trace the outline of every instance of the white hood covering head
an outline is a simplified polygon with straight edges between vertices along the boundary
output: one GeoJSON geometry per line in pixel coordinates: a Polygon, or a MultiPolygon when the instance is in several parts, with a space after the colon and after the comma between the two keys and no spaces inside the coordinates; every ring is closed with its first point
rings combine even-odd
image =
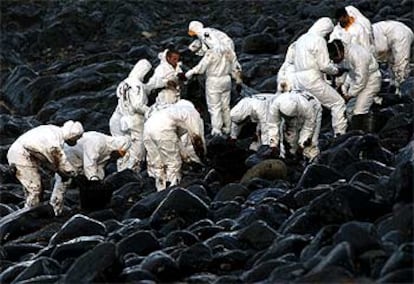
{"type": "Polygon", "coordinates": [[[292,117],[296,116],[297,112],[297,102],[294,100],[289,99],[289,98],[287,95],[285,98],[280,100],[280,102],[279,109],[281,113],[287,116],[292,117]]]}
{"type": "Polygon", "coordinates": [[[129,137],[123,136],[115,136],[117,137],[113,137],[112,142],[111,140],[110,145],[113,150],[117,150],[126,151],[130,148],[131,144],[131,139],[130,141],[129,137]]]}
{"type": "Polygon", "coordinates": [[[142,59],[138,61],[129,74],[127,80],[130,85],[138,85],[140,81],[141,82],[142,82],[145,76],[150,70],[152,67],[151,63],[147,60],[146,59],[142,59]]]}
{"type": "Polygon", "coordinates": [[[197,21],[191,21],[188,28],[189,32],[191,31],[192,32],[196,34],[196,35],[200,35],[201,32],[204,27],[204,26],[201,22],[197,21]]]}
{"type": "Polygon", "coordinates": [[[332,21],[329,17],[323,17],[319,19],[310,27],[310,28],[308,32],[317,34],[323,36],[321,37],[325,37],[333,31],[334,25],[332,21]]]}
{"type": "Polygon", "coordinates": [[[63,132],[63,136],[64,140],[66,140],[74,138],[83,134],[84,130],[82,124],[79,122],[75,122],[71,120],[67,121],[66,121],[62,127],[63,132]]]}

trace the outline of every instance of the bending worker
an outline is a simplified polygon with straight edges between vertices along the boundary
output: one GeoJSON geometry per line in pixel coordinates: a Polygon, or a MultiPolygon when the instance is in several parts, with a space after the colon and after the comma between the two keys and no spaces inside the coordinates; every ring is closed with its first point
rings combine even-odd
{"type": "Polygon", "coordinates": [[[182,159],[180,155],[181,143],[179,138],[187,132],[195,151],[200,158],[204,156],[206,149],[204,138],[204,130],[203,121],[193,104],[189,101],[181,99],[176,103],[154,112],[145,123],[144,132],[144,143],[147,153],[147,158],[148,174],[155,179],[157,191],[165,189],[169,185],[171,186],[179,184],[181,180],[181,173],[182,159]]]}
{"type": "Polygon", "coordinates": [[[43,166],[56,173],[64,179],[74,175],[76,170],[68,160],[63,148],[65,142],[70,145],[75,145],[78,140],[82,135],[84,131],[80,122],[76,122],[69,120],[61,127],[54,125],[42,125],[32,129],[21,135],[11,146],[8,151],[7,156],[8,162],[11,167],[15,167],[16,173],[16,177],[22,184],[26,197],[24,208],[30,208],[39,205],[42,191],[41,178],[39,168],[43,166]]]}
{"type": "MultiPolygon", "coordinates": [[[[105,176],[105,167],[110,160],[124,156],[131,145],[129,138],[124,136],[118,136],[116,137],[93,131],[89,131],[84,133],[75,146],[71,146],[67,144],[64,145],[64,151],[68,160],[74,167],[77,175],[83,174],[88,180],[103,180],[105,176]]],[[[71,179],[64,181],[62,179],[59,175],[55,175],[55,182],[51,198],[51,204],[57,217],[62,213],[64,201],[64,195],[68,187],[71,183],[71,179]]]]}
{"type": "Polygon", "coordinates": [[[322,107],[318,100],[308,93],[303,91],[294,91],[287,93],[283,93],[275,98],[269,108],[268,130],[270,139],[270,147],[274,149],[272,152],[279,152],[278,146],[282,139],[285,150],[285,158],[291,157],[295,158],[297,154],[301,154],[311,161],[319,154],[318,139],[320,131],[322,115],[322,107]],[[282,134],[283,138],[281,139],[282,134]]]}

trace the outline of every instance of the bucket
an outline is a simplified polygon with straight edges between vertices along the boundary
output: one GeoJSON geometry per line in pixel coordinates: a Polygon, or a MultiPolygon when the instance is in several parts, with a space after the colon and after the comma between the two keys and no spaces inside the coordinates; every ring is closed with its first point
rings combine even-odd
{"type": "Polygon", "coordinates": [[[94,211],[104,209],[110,202],[112,195],[112,188],[104,181],[91,181],[86,179],[77,180],[76,182],[78,186],[80,195],[79,194],[80,200],[80,205],[81,209],[88,211],[94,211]]]}

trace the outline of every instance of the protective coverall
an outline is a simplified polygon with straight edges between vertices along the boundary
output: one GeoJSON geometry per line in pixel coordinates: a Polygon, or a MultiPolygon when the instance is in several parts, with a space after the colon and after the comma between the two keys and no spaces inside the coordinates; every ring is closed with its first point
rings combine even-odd
{"type": "MultiPolygon", "coordinates": [[[[356,98],[355,103],[353,110],[353,115],[364,114],[369,112],[371,106],[381,87],[381,75],[378,64],[375,58],[371,53],[361,46],[357,44],[352,44],[348,45],[344,45],[344,59],[341,63],[345,68],[350,69],[346,76],[345,82],[341,88],[344,95],[348,97],[356,98]]],[[[349,103],[354,103],[350,101],[349,103]]]]}
{"type": "Polygon", "coordinates": [[[178,102],[155,112],[151,115],[145,123],[144,132],[144,143],[147,153],[147,158],[148,174],[155,178],[157,191],[165,189],[168,181],[171,185],[177,185],[181,179],[181,173],[182,159],[180,155],[180,136],[188,133],[195,151],[200,156],[204,156],[206,149],[204,138],[204,130],[203,121],[192,103],[186,100],[179,100],[178,102]]]}
{"type": "Polygon", "coordinates": [[[278,73],[277,78],[277,92],[290,92],[293,88],[293,79],[292,77],[295,71],[294,66],[295,46],[296,42],[293,42],[293,43],[289,45],[285,58],[285,60],[281,66],[278,73]]]}
{"type": "Polygon", "coordinates": [[[112,136],[126,136],[130,138],[132,144],[124,157],[118,160],[118,172],[128,168],[138,172],[140,171],[140,163],[145,159],[145,150],[143,144],[143,133],[145,111],[149,110],[147,104],[148,100],[142,80],[151,68],[151,63],[147,60],[143,59],[138,61],[129,75],[129,76],[118,85],[116,92],[118,99],[118,104],[109,122],[110,130],[112,136]]]}
{"type": "MultiPolygon", "coordinates": [[[[269,106],[273,100],[277,97],[277,94],[257,94],[250,97],[246,97],[240,100],[231,110],[231,133],[230,135],[232,139],[237,139],[238,135],[239,135],[245,121],[249,117],[252,123],[257,123],[256,134],[259,139],[258,146],[263,145],[269,145],[269,140],[267,126],[268,116],[268,112],[269,106]]],[[[255,148],[254,145],[251,145],[250,149],[255,148]]]]}
{"type": "Polygon", "coordinates": [[[326,42],[324,37],[332,31],[333,24],[330,19],[325,17],[317,20],[309,30],[296,41],[294,63],[295,72],[294,77],[294,85],[300,89],[308,91],[318,99],[324,107],[330,109],[332,118],[332,127],[336,136],[346,133],[347,121],[345,117],[345,100],[339,95],[337,91],[324,80],[323,73],[334,75],[338,74],[338,68],[333,65],[330,61],[326,42]]]}
{"type": "Polygon", "coordinates": [[[8,162],[11,167],[15,167],[16,173],[16,177],[22,185],[26,195],[25,208],[29,208],[38,205],[40,201],[40,196],[42,192],[41,179],[39,168],[44,166],[53,171],[66,178],[75,174],[76,170],[68,160],[63,148],[65,141],[73,145],[82,135],[84,131],[80,122],[75,122],[70,120],[64,123],[62,127],[51,125],[42,125],[32,129],[21,135],[11,146],[8,151],[7,156],[8,162]]]}
{"type": "Polygon", "coordinates": [[[395,21],[381,21],[372,25],[374,33],[376,57],[378,61],[384,61],[389,63],[394,76],[395,84],[398,88],[403,81],[408,77],[409,71],[409,64],[411,53],[411,48],[414,38],[413,31],[407,26],[401,22],[395,21]]]}
{"type": "Polygon", "coordinates": [[[231,84],[231,72],[232,64],[226,56],[219,52],[211,49],[208,49],[199,63],[185,74],[186,78],[189,79],[195,74],[206,74],[206,80],[205,84],[206,94],[206,101],[211,120],[211,125],[212,127],[211,134],[216,135],[229,134],[231,125],[230,112],[231,84]]]}
{"type": "Polygon", "coordinates": [[[281,139],[285,140],[285,149],[288,154],[294,155],[297,151],[299,146],[303,151],[303,155],[311,161],[319,154],[318,142],[318,138],[320,131],[322,115],[322,108],[320,102],[314,97],[307,92],[301,91],[294,91],[287,93],[283,93],[277,96],[270,105],[269,109],[268,128],[270,147],[278,147],[281,139]]]}
{"type": "MultiPolygon", "coordinates": [[[[153,90],[167,87],[167,82],[170,81],[178,82],[178,74],[183,72],[181,68],[182,63],[180,61],[175,67],[168,62],[166,57],[168,50],[168,48],[158,55],[158,57],[160,60],[160,64],[156,67],[152,76],[148,82],[145,86],[147,94],[153,90]]],[[[159,93],[157,97],[156,102],[160,104],[167,103],[175,103],[179,99],[174,96],[169,97],[170,93],[159,93]]]]}
{"type": "Polygon", "coordinates": [[[204,50],[208,49],[212,49],[225,54],[229,59],[232,63],[232,75],[238,84],[242,83],[241,75],[242,67],[238,61],[237,56],[235,52],[235,46],[233,40],[224,32],[214,28],[205,27],[201,22],[197,21],[191,21],[188,28],[188,32],[190,36],[197,36],[203,46],[202,49],[204,50]]]}
{"type": "Polygon", "coordinates": [[[345,44],[351,44],[355,43],[362,46],[372,53],[375,53],[374,40],[373,29],[371,23],[358,9],[351,5],[344,7],[350,17],[351,17],[352,21],[348,26],[344,28],[338,23],[334,28],[330,36],[330,41],[335,39],[339,39],[345,44]]]}
{"type": "MultiPolygon", "coordinates": [[[[110,136],[94,131],[90,131],[84,133],[75,146],[64,145],[64,151],[68,160],[74,167],[77,175],[84,174],[88,180],[103,180],[105,176],[105,167],[114,151],[119,156],[123,156],[131,145],[129,138],[125,136],[110,136]]],[[[71,183],[71,179],[64,181],[57,173],[55,176],[55,182],[50,202],[53,207],[54,211],[57,216],[62,213],[63,207],[64,194],[71,183]]]]}

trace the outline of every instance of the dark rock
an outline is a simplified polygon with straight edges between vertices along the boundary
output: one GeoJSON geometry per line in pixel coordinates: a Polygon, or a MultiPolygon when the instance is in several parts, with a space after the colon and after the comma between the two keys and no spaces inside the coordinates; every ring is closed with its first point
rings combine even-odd
{"type": "Polygon", "coordinates": [[[159,242],[155,236],[151,231],[138,231],[124,238],[117,243],[117,253],[118,257],[122,259],[122,258],[126,253],[131,252],[137,253],[139,255],[146,255],[160,248],[159,242]]]}
{"type": "Polygon", "coordinates": [[[255,249],[259,250],[264,249],[270,245],[273,241],[273,239],[277,236],[277,232],[267,225],[264,221],[259,220],[240,230],[237,236],[238,240],[242,242],[255,249]]]}
{"type": "Polygon", "coordinates": [[[330,266],[328,267],[323,269],[323,270],[316,272],[311,272],[305,275],[295,280],[302,283],[326,283],[339,282],[343,283],[348,282],[352,282],[354,279],[353,275],[349,271],[342,267],[334,266],[330,266]]]}
{"type": "Polygon", "coordinates": [[[147,281],[148,283],[152,283],[156,281],[156,277],[149,272],[145,270],[144,270],[138,266],[139,267],[135,266],[131,267],[128,267],[123,270],[120,276],[123,281],[128,282],[143,282],[147,281]]]}
{"type": "Polygon", "coordinates": [[[210,248],[206,245],[202,243],[199,243],[194,245],[183,250],[177,260],[180,268],[183,272],[187,274],[191,274],[195,272],[199,272],[207,270],[213,258],[212,252],[210,248]]]}
{"type": "Polygon", "coordinates": [[[151,215],[161,202],[168,194],[171,191],[167,189],[159,192],[155,192],[145,196],[131,207],[125,214],[125,218],[145,218],[151,216],[151,215]]]}
{"type": "Polygon", "coordinates": [[[212,264],[212,269],[220,271],[221,273],[226,272],[232,271],[243,268],[248,258],[249,257],[247,253],[241,250],[237,249],[233,250],[224,250],[223,252],[219,252],[215,254],[214,253],[212,264]]]}
{"type": "Polygon", "coordinates": [[[324,185],[319,185],[312,188],[309,188],[300,190],[294,194],[294,198],[296,202],[297,206],[301,207],[306,205],[310,203],[313,199],[328,191],[332,191],[332,187],[330,185],[322,184],[324,185]]]}
{"type": "Polygon", "coordinates": [[[193,194],[183,189],[176,188],[168,193],[168,194],[151,216],[151,226],[154,228],[160,228],[170,220],[175,219],[179,219],[183,222],[182,226],[185,227],[194,222],[203,218],[207,217],[208,207],[203,201],[193,194]]]}
{"type": "Polygon", "coordinates": [[[262,53],[276,53],[278,47],[277,43],[275,39],[272,35],[267,33],[262,33],[264,34],[253,34],[248,36],[244,39],[243,44],[242,51],[245,53],[255,54],[262,53]]]}
{"type": "Polygon", "coordinates": [[[35,260],[17,276],[14,280],[14,282],[19,282],[23,281],[28,280],[37,276],[46,275],[59,275],[61,272],[61,268],[59,263],[53,259],[45,257],[39,257],[39,258],[35,260]]]}
{"type": "Polygon", "coordinates": [[[338,244],[343,242],[347,242],[351,246],[353,250],[357,255],[369,250],[376,249],[380,247],[380,242],[379,242],[377,233],[373,224],[361,222],[353,221],[344,224],[340,227],[336,234],[333,236],[334,244],[338,244]]]}
{"type": "Polygon", "coordinates": [[[310,188],[322,184],[330,184],[338,180],[343,178],[343,175],[333,169],[328,167],[324,165],[316,164],[311,164],[307,166],[300,179],[297,186],[299,188],[310,188]]]}
{"type": "Polygon", "coordinates": [[[413,243],[405,243],[400,246],[388,259],[385,263],[381,270],[380,275],[381,277],[385,276],[385,275],[397,270],[407,268],[412,268],[414,263],[414,248],[413,243]]]}
{"type": "Polygon", "coordinates": [[[403,268],[405,269],[401,269],[391,272],[377,280],[378,283],[412,283],[414,280],[413,273],[414,275],[414,269],[412,268],[403,268]]]}
{"type": "Polygon", "coordinates": [[[206,272],[207,273],[197,273],[185,278],[185,280],[187,283],[196,284],[207,284],[214,283],[217,278],[217,277],[215,274],[206,272]]]}
{"type": "Polygon", "coordinates": [[[24,243],[17,243],[13,244],[9,243],[4,245],[4,252],[6,253],[6,257],[8,260],[15,261],[19,261],[23,256],[28,254],[37,252],[43,248],[43,246],[38,244],[24,243]]]}
{"type": "Polygon", "coordinates": [[[336,225],[328,225],[323,227],[319,230],[319,231],[311,241],[301,252],[300,257],[301,261],[305,261],[312,257],[313,256],[323,247],[327,245],[332,245],[332,237],[337,231],[339,227],[336,225]]]}
{"type": "Polygon", "coordinates": [[[301,263],[289,263],[287,264],[281,265],[273,269],[267,281],[271,283],[275,283],[282,282],[291,281],[305,274],[305,271],[301,263]]]}
{"type": "Polygon", "coordinates": [[[46,225],[50,223],[50,219],[54,217],[54,213],[52,207],[48,204],[46,205],[42,205],[28,209],[24,209],[16,211],[4,217],[0,221],[0,239],[2,243],[12,240],[18,237],[38,230],[46,225]]]}
{"type": "Polygon", "coordinates": [[[180,230],[182,231],[176,231],[172,232],[166,236],[164,241],[163,242],[163,247],[167,247],[179,245],[191,246],[199,241],[198,237],[193,233],[189,231],[185,230],[180,230]]]}
{"type": "Polygon", "coordinates": [[[215,221],[221,220],[227,218],[232,219],[236,218],[240,215],[241,209],[242,211],[241,206],[238,202],[232,201],[229,201],[225,202],[220,202],[220,206],[216,206],[212,208],[211,208],[210,212],[211,218],[215,221]]]}
{"type": "Polygon", "coordinates": [[[207,245],[213,250],[221,249],[232,250],[242,248],[242,244],[241,243],[236,237],[233,233],[221,232],[223,233],[219,233],[203,242],[207,245]]]}
{"type": "Polygon", "coordinates": [[[101,274],[108,268],[113,264],[116,259],[115,254],[115,245],[111,243],[101,243],[91,250],[87,252],[78,258],[68,270],[63,280],[68,283],[86,283],[94,281],[101,281],[105,279],[101,274]]]}
{"type": "Polygon", "coordinates": [[[51,257],[59,261],[66,260],[74,259],[87,252],[87,251],[92,249],[103,241],[103,237],[99,236],[85,236],[81,237],[78,237],[69,241],[61,243],[55,246],[51,246],[49,250],[40,251],[39,255],[44,255],[48,256],[50,253],[50,257],[51,257]]]}
{"type": "Polygon", "coordinates": [[[58,244],[71,239],[82,236],[87,236],[98,235],[105,236],[107,232],[104,224],[100,222],[80,214],[77,214],[70,218],[61,228],[50,240],[50,245],[58,244]]]}
{"type": "Polygon", "coordinates": [[[167,254],[161,251],[155,251],[150,254],[143,260],[141,264],[141,268],[148,271],[153,275],[157,277],[161,281],[168,281],[168,282],[180,279],[180,272],[177,264],[173,258],[167,254]]]}
{"type": "Polygon", "coordinates": [[[254,266],[259,265],[259,264],[272,259],[276,259],[288,253],[292,253],[298,256],[302,250],[309,242],[309,238],[299,235],[290,235],[286,237],[280,237],[276,239],[272,244],[265,252],[254,264],[254,266]]]}
{"type": "Polygon", "coordinates": [[[251,269],[245,272],[241,275],[241,278],[244,282],[249,283],[258,282],[262,281],[268,277],[275,267],[277,267],[284,264],[284,263],[278,260],[269,260],[256,265],[251,269]]]}
{"type": "Polygon", "coordinates": [[[248,189],[243,185],[234,183],[230,183],[220,189],[220,190],[216,195],[214,199],[214,201],[229,201],[233,200],[237,196],[241,196],[246,197],[249,193],[248,189]]]}
{"type": "Polygon", "coordinates": [[[354,258],[352,250],[350,246],[347,242],[343,242],[336,245],[326,257],[326,258],[321,261],[318,265],[313,268],[309,274],[312,274],[320,272],[327,268],[331,266],[337,266],[345,268],[347,271],[352,272],[355,270],[354,258]]]}

